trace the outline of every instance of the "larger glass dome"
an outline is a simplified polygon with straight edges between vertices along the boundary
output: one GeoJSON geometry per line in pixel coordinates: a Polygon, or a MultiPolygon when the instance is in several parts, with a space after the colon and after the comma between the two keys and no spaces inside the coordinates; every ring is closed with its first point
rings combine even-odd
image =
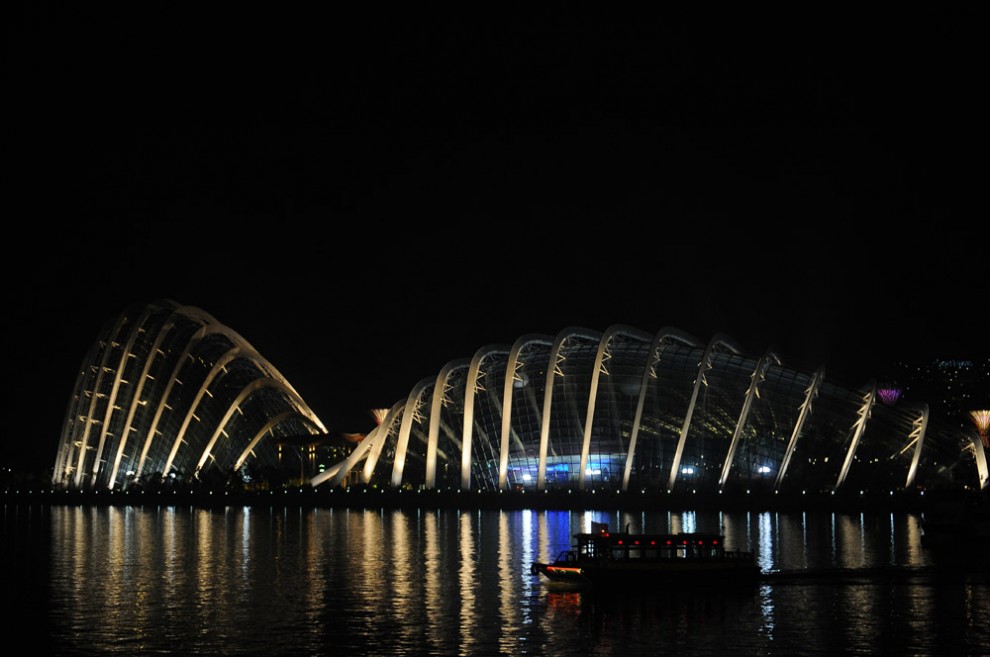
{"type": "Polygon", "coordinates": [[[465,490],[568,489],[732,491],[835,491],[851,485],[860,489],[984,488],[988,480],[986,457],[979,436],[930,417],[928,405],[888,397],[874,381],[852,388],[831,380],[823,368],[807,370],[785,366],[782,356],[769,352],[759,355],[746,354],[729,338],[719,334],[705,344],[672,327],[651,333],[618,324],[602,332],[571,326],[555,336],[524,335],[511,345],[486,346],[415,384],[406,398],[399,400],[348,457],[314,478],[311,483],[336,485],[356,481],[383,487],[434,488],[465,490]]]}

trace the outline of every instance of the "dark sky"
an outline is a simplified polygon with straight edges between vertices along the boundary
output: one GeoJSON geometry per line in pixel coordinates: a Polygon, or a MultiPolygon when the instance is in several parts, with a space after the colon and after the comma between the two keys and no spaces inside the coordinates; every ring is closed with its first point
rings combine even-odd
{"type": "Polygon", "coordinates": [[[4,264],[9,404],[0,465],[50,468],[75,374],[103,324],[130,304],[164,297],[200,307],[245,337],[286,376],[330,429],[359,432],[370,427],[369,408],[391,406],[419,380],[486,344],[510,344],[523,333],[627,324],[652,332],[673,325],[704,341],[724,332],[754,355],[774,347],[787,363],[806,370],[821,365],[856,385],[896,361],[986,357],[985,103],[981,98],[985,77],[971,16],[940,10],[922,14],[729,16],[715,24],[697,17],[586,14],[562,4],[540,16],[457,15],[447,12],[341,14],[234,8],[213,14],[137,5],[111,9],[24,5],[11,13],[4,66],[6,243],[4,264]]]}

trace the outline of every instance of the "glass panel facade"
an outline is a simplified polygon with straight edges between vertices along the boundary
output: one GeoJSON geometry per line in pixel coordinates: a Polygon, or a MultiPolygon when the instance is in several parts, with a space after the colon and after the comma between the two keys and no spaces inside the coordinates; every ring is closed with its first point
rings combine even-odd
{"type": "MultiPolygon", "coordinates": [[[[423,379],[398,403],[377,434],[383,441],[365,451],[336,481],[392,486],[394,472],[403,487],[463,488],[465,441],[470,440],[468,483],[471,490],[538,489],[541,470],[544,489],[620,489],[629,463],[628,490],[664,491],[672,480],[679,491],[829,492],[839,486],[866,492],[903,490],[918,453],[914,488],[980,488],[987,458],[971,424],[961,427],[925,413],[924,403],[892,394],[876,394],[873,382],[855,388],[805,367],[787,366],[780,358],[741,353],[720,338],[707,347],[672,330],[655,335],[617,325],[603,332],[569,328],[555,336],[527,335],[511,347],[484,348],[472,360],[452,361],[434,378],[423,379]],[[672,472],[685,427],[677,472],[672,472]],[[699,381],[694,407],[688,423],[692,396],[699,381]],[[783,462],[796,434],[788,466],[783,462]]],[[[83,489],[151,488],[181,483],[303,479],[318,446],[344,460],[362,436],[327,447],[330,434],[286,380],[240,336],[200,309],[162,301],[130,308],[108,322],[84,358],[68,405],[52,478],[57,487],[83,489]]]]}

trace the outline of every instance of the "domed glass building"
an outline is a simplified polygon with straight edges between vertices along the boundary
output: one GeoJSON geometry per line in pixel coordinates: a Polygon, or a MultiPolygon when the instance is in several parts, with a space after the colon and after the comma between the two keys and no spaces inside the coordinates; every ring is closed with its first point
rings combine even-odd
{"type": "Polygon", "coordinates": [[[406,398],[399,400],[348,457],[312,479],[313,485],[358,482],[386,487],[436,488],[464,490],[553,489],[663,490],[784,492],[788,491],[891,490],[986,487],[988,480],[987,463],[978,434],[931,418],[927,405],[900,399],[872,381],[858,388],[839,385],[822,368],[812,371],[790,368],[778,353],[746,354],[728,336],[718,335],[706,343],[671,327],[654,334],[619,324],[601,332],[578,327],[566,328],[556,335],[523,335],[514,344],[482,347],[470,357],[448,363],[439,372],[416,383],[406,398]]]}
{"type": "Polygon", "coordinates": [[[280,464],[280,440],[325,434],[327,430],[285,378],[242,337],[200,309],[166,300],[128,308],[106,325],[84,360],[69,402],[54,469],[53,486],[69,489],[126,489],[132,486],[160,485],[170,479],[226,479],[236,472],[245,481],[264,477],[280,464]]]}
{"type": "MultiPolygon", "coordinates": [[[[748,354],[724,334],[703,342],[673,327],[652,334],[631,326],[615,325],[602,332],[568,326],[556,335],[523,335],[510,345],[487,345],[414,384],[406,397],[375,413],[379,424],[366,435],[348,435],[341,448],[322,451],[322,473],[302,477],[315,487],[361,483],[386,488],[473,490],[557,490],[819,492],[853,490],[983,489],[990,478],[983,444],[974,428],[957,427],[931,416],[928,408],[871,381],[858,388],[842,385],[823,370],[789,367],[780,353],[748,354]]],[[[327,429],[283,376],[239,335],[202,310],[167,300],[129,308],[106,325],[84,360],[70,399],[54,468],[53,485],[68,489],[123,489],[181,482],[271,481],[286,464],[283,448],[309,445],[308,461],[315,464],[313,446],[328,438],[327,429]]],[[[296,469],[303,460],[299,454],[290,457],[296,469]]]]}

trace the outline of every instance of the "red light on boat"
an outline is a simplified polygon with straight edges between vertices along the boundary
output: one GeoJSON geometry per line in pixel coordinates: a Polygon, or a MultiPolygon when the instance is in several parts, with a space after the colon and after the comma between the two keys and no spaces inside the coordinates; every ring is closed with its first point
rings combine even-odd
{"type": "Polygon", "coordinates": [[[656,541],[655,540],[651,540],[650,543],[651,546],[656,545],[656,541]]]}
{"type": "Polygon", "coordinates": [[[667,545],[671,545],[672,543],[672,541],[671,540],[667,540],[666,543],[667,545]]]}
{"type": "Polygon", "coordinates": [[[634,543],[634,545],[639,545],[639,540],[635,540],[634,543]]]}
{"type": "Polygon", "coordinates": [[[698,543],[699,545],[703,545],[703,541],[701,540],[699,540],[698,543]]]}
{"type": "Polygon", "coordinates": [[[622,545],[623,544],[623,540],[619,539],[617,542],[618,545],[622,545]]]}
{"type": "Polygon", "coordinates": [[[688,543],[688,541],[687,540],[683,540],[682,543],[683,545],[687,545],[688,543]]]}
{"type": "Polygon", "coordinates": [[[712,543],[713,545],[717,545],[718,544],[718,540],[713,540],[712,543]]]}

